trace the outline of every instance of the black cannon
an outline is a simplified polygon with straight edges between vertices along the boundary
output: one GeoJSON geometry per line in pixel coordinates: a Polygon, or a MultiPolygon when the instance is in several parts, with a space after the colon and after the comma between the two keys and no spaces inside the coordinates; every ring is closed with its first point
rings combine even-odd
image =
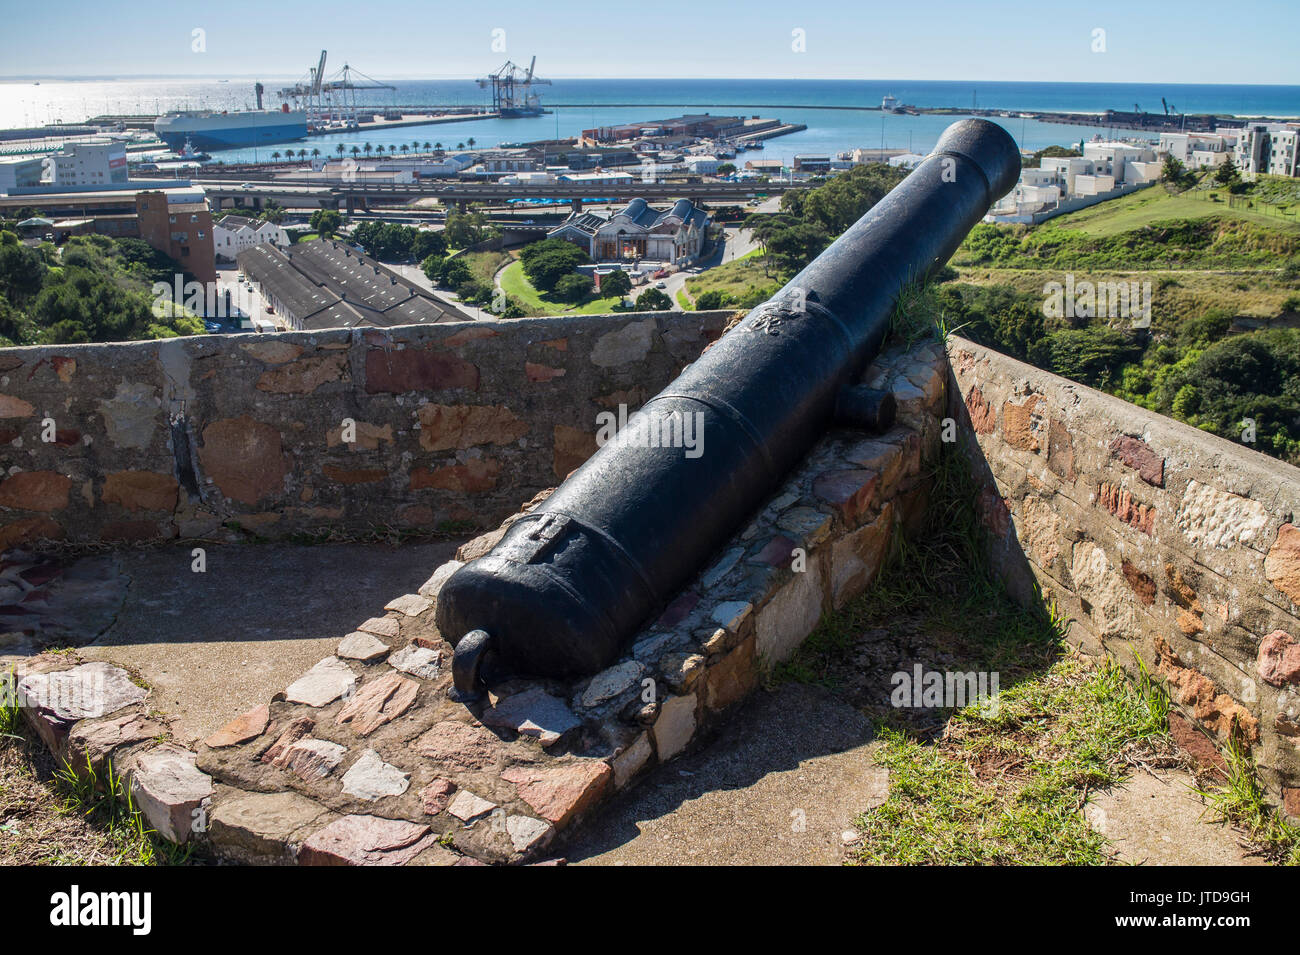
{"type": "Polygon", "coordinates": [[[465,702],[480,694],[483,678],[508,675],[566,677],[590,674],[612,663],[639,628],[660,611],[761,504],[832,422],[881,429],[893,423],[892,399],[853,385],[888,334],[893,307],[902,288],[945,263],[969,231],[1019,177],[1020,154],[1011,136],[996,124],[972,118],[948,127],[931,155],[773,298],[754,310],[628,421],[625,431],[648,440],[608,441],[540,506],[516,521],[490,552],[452,573],[438,595],[436,617],[440,632],[456,646],[453,669],[456,693],[465,702]]]}

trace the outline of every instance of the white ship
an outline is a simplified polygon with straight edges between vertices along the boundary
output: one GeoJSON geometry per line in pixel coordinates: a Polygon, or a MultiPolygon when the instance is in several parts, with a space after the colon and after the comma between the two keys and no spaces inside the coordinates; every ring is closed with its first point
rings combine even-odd
{"type": "Polygon", "coordinates": [[[155,133],[173,149],[179,149],[189,142],[193,148],[207,150],[269,145],[307,138],[307,114],[301,110],[291,110],[285,106],[278,110],[213,111],[179,111],[160,116],[154,123],[155,133]]]}

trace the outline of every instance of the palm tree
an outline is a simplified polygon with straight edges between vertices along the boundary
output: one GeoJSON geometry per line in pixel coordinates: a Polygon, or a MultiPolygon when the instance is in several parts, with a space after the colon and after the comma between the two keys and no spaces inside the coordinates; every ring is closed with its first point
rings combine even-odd
{"type": "Polygon", "coordinates": [[[321,153],[319,148],[314,148],[311,152],[311,157],[320,157],[321,153]]]}
{"type": "Polygon", "coordinates": [[[272,151],[271,157],[273,161],[278,161],[281,157],[281,153],[278,151],[272,151]]]}
{"type": "Polygon", "coordinates": [[[465,147],[465,143],[463,142],[459,142],[456,147],[459,150],[463,150],[465,147]]]}
{"type": "Polygon", "coordinates": [[[438,151],[443,151],[443,145],[440,141],[434,144],[434,149],[438,151]]]}
{"type": "Polygon", "coordinates": [[[384,153],[385,149],[384,145],[382,143],[376,147],[376,152],[380,154],[384,153]]]}
{"type": "Polygon", "coordinates": [[[298,154],[300,159],[304,158],[308,155],[306,149],[299,149],[298,154]]]}
{"type": "Polygon", "coordinates": [[[432,144],[426,140],[423,145],[424,151],[428,151],[432,148],[432,144]]]}
{"type": "Polygon", "coordinates": [[[355,156],[362,151],[355,145],[351,147],[351,155],[355,156]]]}
{"type": "Polygon", "coordinates": [[[370,155],[373,150],[373,146],[368,142],[364,144],[363,150],[366,155],[370,155]]]}
{"type": "Polygon", "coordinates": [[[475,145],[476,142],[475,138],[471,137],[467,140],[468,146],[472,149],[475,145]]]}
{"type": "Polygon", "coordinates": [[[341,157],[344,155],[346,147],[341,143],[336,146],[336,150],[337,154],[341,157]]]}

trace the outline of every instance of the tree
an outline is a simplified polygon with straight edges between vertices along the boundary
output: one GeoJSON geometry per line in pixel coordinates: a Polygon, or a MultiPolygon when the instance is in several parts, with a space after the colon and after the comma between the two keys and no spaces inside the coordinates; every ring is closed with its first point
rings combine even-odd
{"type": "Polygon", "coordinates": [[[281,154],[278,150],[272,152],[271,157],[273,161],[277,161],[281,158],[281,154]]]}
{"type": "Polygon", "coordinates": [[[443,265],[444,259],[443,255],[431,254],[421,261],[420,266],[421,270],[430,281],[436,283],[439,281],[443,265]]]}
{"type": "Polygon", "coordinates": [[[1222,185],[1226,186],[1236,181],[1240,178],[1240,174],[1231,156],[1232,155],[1228,155],[1224,162],[1216,169],[1214,177],[1215,181],[1222,185]]]}
{"type": "Polygon", "coordinates": [[[1187,170],[1183,163],[1172,155],[1167,155],[1163,164],[1161,178],[1164,182],[1175,185],[1181,185],[1187,176],[1187,170]]]}
{"type": "Polygon", "coordinates": [[[341,157],[344,155],[346,147],[341,143],[336,146],[336,150],[337,154],[341,157]]]}
{"type": "Polygon", "coordinates": [[[635,310],[639,312],[671,310],[672,302],[665,292],[653,287],[649,287],[636,299],[635,310]]]}
{"type": "Polygon", "coordinates": [[[337,211],[329,209],[319,209],[312,213],[309,222],[311,228],[324,238],[330,238],[337,232],[341,224],[341,216],[337,211]]]}
{"type": "Polygon", "coordinates": [[[373,146],[368,142],[364,144],[363,149],[364,152],[367,156],[371,154],[373,150],[373,146]]]}
{"type": "Polygon", "coordinates": [[[313,148],[311,151],[311,157],[318,157],[322,154],[319,148],[313,148]]]}
{"type": "Polygon", "coordinates": [[[558,239],[549,239],[531,243],[521,251],[520,258],[524,272],[533,286],[542,291],[549,292],[555,289],[558,282],[565,276],[573,273],[578,265],[590,262],[589,256],[574,244],[558,239]]]}
{"type": "Polygon", "coordinates": [[[590,294],[594,283],[590,276],[572,272],[561,277],[555,284],[553,291],[555,297],[568,302],[579,302],[590,294]]]}
{"type": "Polygon", "coordinates": [[[468,146],[472,149],[476,145],[476,141],[474,137],[470,137],[467,141],[468,146]]]}
{"type": "Polygon", "coordinates": [[[734,302],[732,296],[722,290],[714,289],[700,294],[695,298],[696,308],[701,311],[706,311],[724,308],[734,302]]]}
{"type": "Polygon", "coordinates": [[[416,230],[416,234],[411,244],[410,250],[412,258],[422,261],[432,255],[443,256],[447,250],[447,242],[442,233],[429,230],[416,230]]]}
{"type": "Polygon", "coordinates": [[[631,290],[632,286],[630,278],[623,269],[616,269],[605,275],[601,276],[600,283],[600,292],[603,297],[620,296],[626,296],[631,290]]]}
{"type": "Polygon", "coordinates": [[[717,175],[722,176],[727,176],[735,174],[737,171],[737,167],[731,163],[722,163],[717,169],[717,175]]]}

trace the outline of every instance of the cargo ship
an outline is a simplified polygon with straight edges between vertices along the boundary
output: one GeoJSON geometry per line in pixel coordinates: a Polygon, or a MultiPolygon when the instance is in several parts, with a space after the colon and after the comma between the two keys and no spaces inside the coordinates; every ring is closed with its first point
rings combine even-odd
{"type": "Polygon", "coordinates": [[[277,110],[207,111],[177,111],[158,117],[154,125],[155,133],[173,149],[180,149],[188,142],[194,149],[215,150],[276,144],[307,138],[308,132],[306,111],[290,110],[286,104],[277,110]]]}

